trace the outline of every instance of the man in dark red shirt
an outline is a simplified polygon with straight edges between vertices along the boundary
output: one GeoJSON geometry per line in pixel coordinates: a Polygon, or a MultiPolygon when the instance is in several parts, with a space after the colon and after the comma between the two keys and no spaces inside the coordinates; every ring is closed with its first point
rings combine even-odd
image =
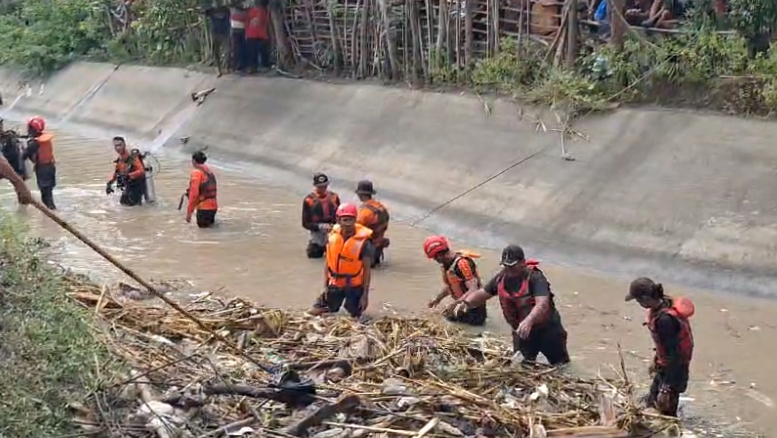
{"type": "Polygon", "coordinates": [[[271,68],[270,55],[270,46],[268,30],[269,22],[269,17],[267,4],[267,0],[256,0],[255,5],[249,8],[247,12],[246,38],[247,60],[247,66],[250,72],[256,72],[260,64],[259,63],[260,57],[262,68],[271,68]]]}

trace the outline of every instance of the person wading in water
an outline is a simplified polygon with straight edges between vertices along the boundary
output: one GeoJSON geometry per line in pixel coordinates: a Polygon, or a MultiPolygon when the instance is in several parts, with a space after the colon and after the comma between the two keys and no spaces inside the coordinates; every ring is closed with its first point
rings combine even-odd
{"type": "Polygon", "coordinates": [[[666,416],[677,416],[680,394],[686,391],[689,378],[689,370],[694,348],[693,336],[689,319],[695,312],[694,304],[688,299],[679,297],[675,298],[664,295],[663,286],[646,277],[642,277],[633,281],[625,298],[626,301],[635,301],[648,312],[646,324],[655,345],[655,357],[649,371],[653,377],[653,380],[647,400],[647,404],[666,416]]]}
{"type": "Polygon", "coordinates": [[[469,294],[463,298],[454,311],[457,315],[463,313],[467,310],[481,305],[494,296],[498,296],[500,305],[507,323],[511,326],[514,350],[521,353],[525,362],[535,362],[539,353],[542,353],[551,365],[561,365],[570,362],[567,346],[567,333],[562,324],[560,314],[555,305],[549,282],[539,267],[539,262],[535,260],[526,260],[523,249],[517,245],[508,245],[502,252],[501,264],[504,268],[487,283],[484,288],[469,294]]]}

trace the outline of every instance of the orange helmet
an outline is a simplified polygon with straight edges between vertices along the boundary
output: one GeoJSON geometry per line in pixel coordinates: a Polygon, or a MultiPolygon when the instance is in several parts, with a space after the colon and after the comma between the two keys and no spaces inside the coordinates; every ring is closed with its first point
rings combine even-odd
{"type": "Polygon", "coordinates": [[[352,217],[357,218],[357,208],[354,204],[348,203],[343,203],[337,208],[336,213],[336,218],[345,217],[352,217]]]}
{"type": "Polygon", "coordinates": [[[442,252],[449,250],[449,245],[447,239],[443,236],[430,236],[424,241],[423,248],[424,252],[430,260],[442,252]]]}
{"type": "Polygon", "coordinates": [[[33,116],[35,117],[31,117],[28,121],[28,127],[32,128],[38,132],[42,133],[45,129],[45,121],[42,117],[38,116],[33,116]]]}

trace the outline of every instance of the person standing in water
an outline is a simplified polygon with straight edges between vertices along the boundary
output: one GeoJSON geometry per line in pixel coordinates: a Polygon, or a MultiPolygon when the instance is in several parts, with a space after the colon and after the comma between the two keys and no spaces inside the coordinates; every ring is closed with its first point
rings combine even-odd
{"type": "Polygon", "coordinates": [[[374,255],[374,248],[370,238],[372,231],[368,228],[357,223],[357,208],[354,204],[344,203],[337,208],[336,213],[337,223],[328,235],[326,253],[326,262],[324,268],[324,290],[307,313],[314,315],[319,315],[338,312],[343,304],[350,315],[355,318],[360,318],[367,308],[369,300],[369,292],[372,275],[371,268],[374,255]]]}
{"type": "Polygon", "coordinates": [[[207,158],[204,152],[198,151],[193,154],[191,162],[193,167],[190,178],[188,193],[189,197],[186,218],[186,222],[191,222],[192,216],[196,209],[196,223],[199,228],[207,228],[212,227],[215,223],[215,217],[218,211],[217,194],[217,183],[216,178],[212,171],[205,164],[207,158]]]}
{"type": "Polygon", "coordinates": [[[115,182],[122,193],[120,200],[121,205],[130,206],[137,206],[142,205],[144,195],[146,187],[146,180],[145,167],[140,152],[136,150],[130,151],[127,150],[126,140],[123,137],[117,136],[113,138],[113,147],[119,157],[114,161],[115,169],[106,185],[106,194],[110,195],[114,192],[113,185],[115,182]]]}
{"type": "Polygon", "coordinates": [[[27,130],[28,144],[22,158],[31,160],[34,165],[34,171],[36,175],[37,184],[41,193],[41,200],[45,206],[51,210],[55,210],[56,208],[53,197],[53,191],[56,185],[56,167],[53,150],[53,135],[45,131],[45,121],[42,117],[36,116],[29,119],[27,125],[27,130]]]}
{"type": "Polygon", "coordinates": [[[647,401],[649,406],[658,410],[662,415],[677,416],[680,394],[686,391],[689,379],[689,371],[693,353],[694,344],[690,321],[696,309],[689,299],[679,297],[675,298],[664,295],[663,285],[645,277],[641,277],[633,281],[625,298],[626,301],[635,301],[648,312],[646,324],[655,346],[655,354],[653,363],[650,368],[653,379],[647,401]]]}
{"type": "Polygon", "coordinates": [[[549,282],[539,267],[539,262],[535,260],[526,260],[523,249],[517,245],[509,245],[502,251],[501,264],[504,268],[487,283],[484,288],[466,295],[459,303],[454,311],[457,315],[483,304],[490,298],[497,296],[506,321],[511,326],[514,351],[522,354],[525,362],[535,362],[541,352],[551,365],[562,365],[570,362],[567,346],[567,333],[562,324],[560,315],[556,307],[549,282]]]}
{"type": "Polygon", "coordinates": [[[372,197],[376,194],[372,181],[366,180],[362,180],[357,183],[357,188],[355,192],[361,202],[358,212],[357,224],[358,223],[369,228],[373,231],[371,238],[375,247],[375,256],[373,260],[373,268],[382,262],[384,250],[389,247],[390,241],[385,235],[387,231],[390,219],[390,216],[386,206],[372,197]]]}
{"type": "Polygon", "coordinates": [[[327,239],[327,235],[336,221],[335,213],[340,204],[340,200],[338,194],[332,191],[328,190],[329,182],[328,176],[323,173],[316,173],[313,177],[314,190],[304,198],[302,209],[302,227],[310,232],[310,239],[307,247],[306,252],[308,258],[322,258],[326,250],[327,239]]]}

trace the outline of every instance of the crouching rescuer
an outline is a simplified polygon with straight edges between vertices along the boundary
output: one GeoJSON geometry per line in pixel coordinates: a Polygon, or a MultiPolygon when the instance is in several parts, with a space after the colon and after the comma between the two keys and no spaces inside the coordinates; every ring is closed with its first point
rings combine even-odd
{"type": "Polygon", "coordinates": [[[477,292],[483,286],[474,261],[480,255],[465,251],[453,252],[446,238],[442,236],[430,236],[424,242],[423,249],[426,256],[440,264],[442,271],[443,288],[428,304],[429,308],[435,308],[445,297],[450,296],[454,301],[441,312],[450,322],[459,322],[475,326],[484,326],[487,317],[486,304],[484,303],[471,309],[467,308],[458,314],[454,313],[455,306],[469,294],[477,292]]]}
{"type": "Polygon", "coordinates": [[[695,311],[693,303],[687,298],[674,298],[664,295],[663,286],[648,278],[643,277],[632,281],[626,301],[634,300],[647,311],[647,320],[645,324],[649,330],[655,346],[655,354],[654,361],[650,368],[653,380],[647,400],[649,406],[658,410],[662,415],[677,416],[680,394],[686,391],[689,378],[689,371],[694,345],[690,321],[695,311]]]}
{"type": "Polygon", "coordinates": [[[370,238],[373,231],[357,223],[357,208],[354,204],[344,203],[338,207],[336,213],[337,223],[332,229],[328,236],[326,251],[326,261],[324,269],[324,292],[319,296],[308,314],[315,315],[338,312],[343,303],[347,311],[352,317],[359,318],[367,308],[371,278],[371,268],[374,255],[374,247],[370,238]]]}
{"type": "Polygon", "coordinates": [[[324,255],[327,245],[327,235],[336,221],[335,213],[340,204],[339,196],[334,192],[328,190],[329,182],[328,176],[322,173],[316,173],[313,177],[314,190],[304,198],[302,209],[302,227],[310,232],[310,239],[306,250],[307,258],[320,258],[324,255]]]}
{"type": "Polygon", "coordinates": [[[53,197],[53,191],[56,185],[56,166],[53,151],[53,136],[49,133],[45,132],[45,122],[43,118],[35,116],[29,119],[27,126],[28,143],[23,155],[23,159],[30,159],[32,161],[38,187],[41,193],[41,200],[45,206],[51,210],[56,210],[53,197]]]}
{"type": "Polygon", "coordinates": [[[125,138],[118,136],[113,138],[113,146],[118,156],[114,162],[115,166],[114,171],[106,185],[106,194],[110,194],[114,193],[114,183],[121,192],[120,203],[126,206],[138,206],[142,204],[146,188],[146,173],[141,153],[136,149],[128,151],[125,138]]]}
{"type": "Polygon", "coordinates": [[[514,350],[521,353],[525,362],[535,362],[538,354],[542,353],[551,365],[561,365],[570,361],[567,349],[567,333],[562,324],[560,315],[555,305],[549,282],[539,267],[539,262],[535,260],[526,260],[523,249],[516,245],[509,245],[503,249],[501,260],[502,270],[489,281],[483,289],[467,294],[456,307],[455,313],[460,314],[467,310],[481,305],[494,296],[498,296],[500,305],[507,323],[511,326],[514,350]]]}
{"type": "Polygon", "coordinates": [[[192,154],[192,170],[189,185],[187,192],[189,200],[187,210],[186,221],[191,222],[192,214],[196,211],[196,223],[199,228],[207,228],[215,225],[215,218],[218,209],[217,198],[217,183],[216,178],[212,171],[205,165],[207,158],[204,152],[199,151],[192,154]]]}

